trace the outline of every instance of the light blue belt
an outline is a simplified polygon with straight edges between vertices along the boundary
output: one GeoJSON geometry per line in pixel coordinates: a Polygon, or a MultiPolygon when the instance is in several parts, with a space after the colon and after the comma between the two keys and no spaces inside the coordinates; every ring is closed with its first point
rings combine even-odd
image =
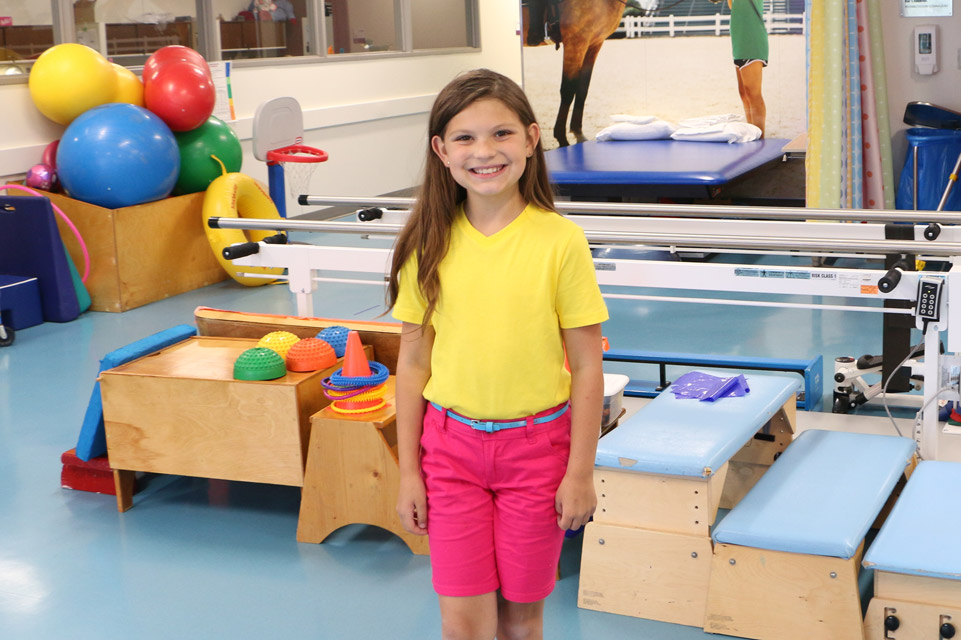
{"type": "MultiPolygon", "coordinates": [[[[471,427],[473,429],[490,433],[508,429],[523,427],[527,425],[527,419],[508,421],[494,421],[474,420],[458,414],[447,409],[446,416],[471,427]]],[[[570,407],[569,403],[565,403],[561,408],[551,414],[539,417],[533,419],[533,424],[540,424],[552,421],[558,418],[568,411],[570,407]]],[[[444,408],[433,402],[429,402],[431,406],[441,412],[445,412],[444,408]]]]}

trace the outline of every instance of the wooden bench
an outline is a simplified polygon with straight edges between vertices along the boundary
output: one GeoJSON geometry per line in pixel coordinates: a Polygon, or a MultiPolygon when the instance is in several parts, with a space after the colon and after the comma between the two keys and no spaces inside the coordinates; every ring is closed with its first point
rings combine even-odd
{"type": "Polygon", "coordinates": [[[874,570],[874,595],[870,602],[864,622],[866,640],[894,639],[898,640],[955,638],[961,622],[961,518],[961,464],[955,462],[923,461],[918,465],[876,538],[864,558],[863,566],[874,570]]]}
{"type": "Polygon", "coordinates": [[[862,638],[861,606],[857,580],[864,538],[902,476],[913,462],[916,444],[909,438],[832,431],[813,430],[802,432],[737,506],[713,529],[715,544],[704,627],[707,632],[765,640],[853,640],[862,638]]]}
{"type": "Polygon", "coordinates": [[[723,398],[712,403],[689,399],[678,400],[669,389],[599,440],[594,479],[599,503],[592,522],[585,529],[577,605],[584,608],[700,627],[703,623],[712,555],[710,532],[720,506],[732,507],[791,441],[795,430],[796,394],[801,382],[797,376],[747,375],[751,393],[741,397],[723,398]]]}

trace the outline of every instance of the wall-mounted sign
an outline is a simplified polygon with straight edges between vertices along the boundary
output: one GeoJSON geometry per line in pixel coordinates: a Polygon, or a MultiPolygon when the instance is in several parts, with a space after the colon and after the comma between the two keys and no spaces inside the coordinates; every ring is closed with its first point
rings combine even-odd
{"type": "Polygon", "coordinates": [[[932,17],[953,16],[953,4],[954,0],[901,0],[901,17],[932,17]]]}

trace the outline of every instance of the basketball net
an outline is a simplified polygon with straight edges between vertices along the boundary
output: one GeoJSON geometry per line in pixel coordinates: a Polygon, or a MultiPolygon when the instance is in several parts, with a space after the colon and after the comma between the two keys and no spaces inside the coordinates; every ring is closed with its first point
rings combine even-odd
{"type": "Polygon", "coordinates": [[[323,151],[315,148],[302,145],[294,145],[270,151],[267,155],[268,160],[281,165],[284,173],[284,178],[289,196],[296,202],[299,196],[308,192],[312,175],[319,163],[327,160],[327,154],[323,151]]]}

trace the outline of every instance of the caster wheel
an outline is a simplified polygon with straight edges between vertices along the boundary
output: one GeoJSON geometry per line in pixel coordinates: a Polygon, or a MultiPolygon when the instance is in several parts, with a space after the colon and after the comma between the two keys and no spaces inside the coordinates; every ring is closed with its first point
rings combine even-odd
{"type": "Polygon", "coordinates": [[[13,343],[15,338],[15,334],[14,330],[8,327],[0,328],[0,347],[4,347],[9,346],[13,343]]]}

